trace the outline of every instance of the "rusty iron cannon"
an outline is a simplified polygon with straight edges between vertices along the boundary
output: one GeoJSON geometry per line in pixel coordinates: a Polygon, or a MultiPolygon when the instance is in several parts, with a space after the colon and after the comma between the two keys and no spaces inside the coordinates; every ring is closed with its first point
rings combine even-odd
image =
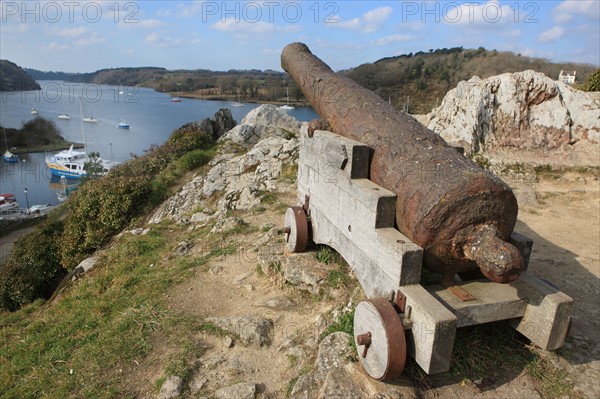
{"type": "Polygon", "coordinates": [[[341,254],[351,268],[368,298],[357,305],[354,318],[354,336],[360,363],[371,377],[382,380],[393,378],[403,371],[408,353],[428,375],[449,370],[456,328],[508,319],[514,328],[543,349],[550,350],[560,347],[568,335],[573,300],[546,282],[526,272],[533,241],[513,231],[517,215],[517,202],[510,188],[498,178],[482,169],[452,148],[442,139],[407,115],[394,110],[383,100],[346,77],[336,74],[302,43],[292,43],[282,51],[282,66],[291,75],[323,119],[303,128],[298,162],[298,206],[289,208],[284,219],[288,256],[300,256],[310,242],[329,245],[341,254]],[[443,284],[421,286],[422,265],[444,275],[443,284]]]}
{"type": "Polygon", "coordinates": [[[512,191],[504,182],[460,154],[437,135],[420,124],[408,115],[397,111],[384,100],[347,77],[335,73],[302,43],[292,43],[284,48],[281,58],[282,66],[293,78],[317,112],[337,134],[354,139],[374,149],[369,179],[399,196],[396,205],[397,228],[425,250],[425,266],[435,272],[451,276],[455,273],[467,271],[478,267],[485,276],[493,281],[505,283],[515,280],[524,268],[523,258],[518,250],[506,241],[514,229],[518,211],[517,202],[512,191]]]}

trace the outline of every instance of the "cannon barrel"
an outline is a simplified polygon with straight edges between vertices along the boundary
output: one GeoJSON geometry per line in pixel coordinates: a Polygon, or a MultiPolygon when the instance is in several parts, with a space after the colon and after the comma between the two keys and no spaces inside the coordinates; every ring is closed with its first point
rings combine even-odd
{"type": "Polygon", "coordinates": [[[520,252],[507,241],[515,226],[518,210],[517,201],[512,191],[503,181],[460,154],[436,134],[419,123],[412,117],[396,110],[380,97],[343,75],[334,73],[325,63],[311,53],[304,43],[291,43],[282,50],[281,66],[295,81],[316,111],[334,132],[361,142],[373,149],[369,179],[397,195],[396,220],[398,229],[424,250],[424,265],[432,271],[448,276],[478,268],[489,280],[504,283],[516,280],[524,268],[524,262],[520,252]]]}

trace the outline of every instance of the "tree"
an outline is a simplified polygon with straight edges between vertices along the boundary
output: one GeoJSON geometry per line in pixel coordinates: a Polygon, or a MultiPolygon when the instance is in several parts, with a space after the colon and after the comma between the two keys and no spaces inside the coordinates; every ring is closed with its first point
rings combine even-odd
{"type": "Polygon", "coordinates": [[[89,159],[84,164],[84,170],[86,170],[87,176],[90,178],[95,178],[101,176],[103,172],[103,166],[102,161],[100,157],[100,152],[91,152],[89,155],[89,159]]]}
{"type": "Polygon", "coordinates": [[[600,91],[600,68],[598,68],[590,75],[585,84],[583,88],[584,91],[600,91]]]}

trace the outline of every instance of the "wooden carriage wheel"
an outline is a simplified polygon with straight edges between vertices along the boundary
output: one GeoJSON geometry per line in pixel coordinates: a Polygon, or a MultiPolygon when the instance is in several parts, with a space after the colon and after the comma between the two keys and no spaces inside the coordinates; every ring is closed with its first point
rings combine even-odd
{"type": "Polygon", "coordinates": [[[396,378],[403,372],[406,360],[406,342],[402,323],[399,315],[391,302],[384,298],[373,298],[359,303],[355,310],[354,323],[354,336],[358,352],[359,359],[364,370],[374,379],[383,380],[396,378]]]}
{"type": "Polygon", "coordinates": [[[308,240],[308,224],[306,214],[302,207],[291,207],[286,210],[284,220],[286,244],[289,251],[295,253],[304,252],[307,246],[308,240]]]}

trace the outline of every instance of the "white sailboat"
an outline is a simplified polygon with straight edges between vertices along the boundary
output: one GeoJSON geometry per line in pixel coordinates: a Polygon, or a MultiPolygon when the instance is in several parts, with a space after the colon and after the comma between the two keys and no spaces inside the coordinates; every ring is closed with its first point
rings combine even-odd
{"type": "MultiPolygon", "coordinates": [[[[119,129],[129,129],[130,127],[130,125],[126,122],[125,115],[126,96],[125,96],[123,100],[123,117],[121,118],[121,122],[117,125],[119,129]]],[[[122,91],[119,92],[120,96],[121,95],[125,93],[122,91]]]]}
{"type": "Polygon", "coordinates": [[[65,120],[69,120],[71,119],[69,115],[65,112],[64,111],[65,107],[64,106],[64,102],[62,102],[62,104],[63,112],[57,116],[58,119],[65,120]]]}
{"type": "Polygon", "coordinates": [[[286,87],[286,94],[287,102],[286,104],[279,107],[279,109],[285,110],[287,110],[285,111],[294,109],[294,107],[289,105],[289,87],[286,87]]]}
{"type": "Polygon", "coordinates": [[[246,105],[240,102],[239,88],[237,91],[237,101],[234,101],[230,104],[235,107],[241,107],[246,105]]]}
{"type": "Polygon", "coordinates": [[[98,123],[98,121],[95,117],[94,119],[93,112],[92,115],[84,117],[83,120],[83,122],[88,123],[98,123]]]}
{"type": "Polygon", "coordinates": [[[2,157],[5,163],[16,163],[17,161],[17,157],[9,151],[6,135],[6,129],[3,129],[4,133],[4,138],[6,150],[2,157]]]}
{"type": "Polygon", "coordinates": [[[177,83],[177,89],[176,87],[177,93],[177,95],[170,100],[173,102],[177,102],[175,103],[181,102],[183,101],[179,98],[178,91],[179,83],[177,83]]]}

